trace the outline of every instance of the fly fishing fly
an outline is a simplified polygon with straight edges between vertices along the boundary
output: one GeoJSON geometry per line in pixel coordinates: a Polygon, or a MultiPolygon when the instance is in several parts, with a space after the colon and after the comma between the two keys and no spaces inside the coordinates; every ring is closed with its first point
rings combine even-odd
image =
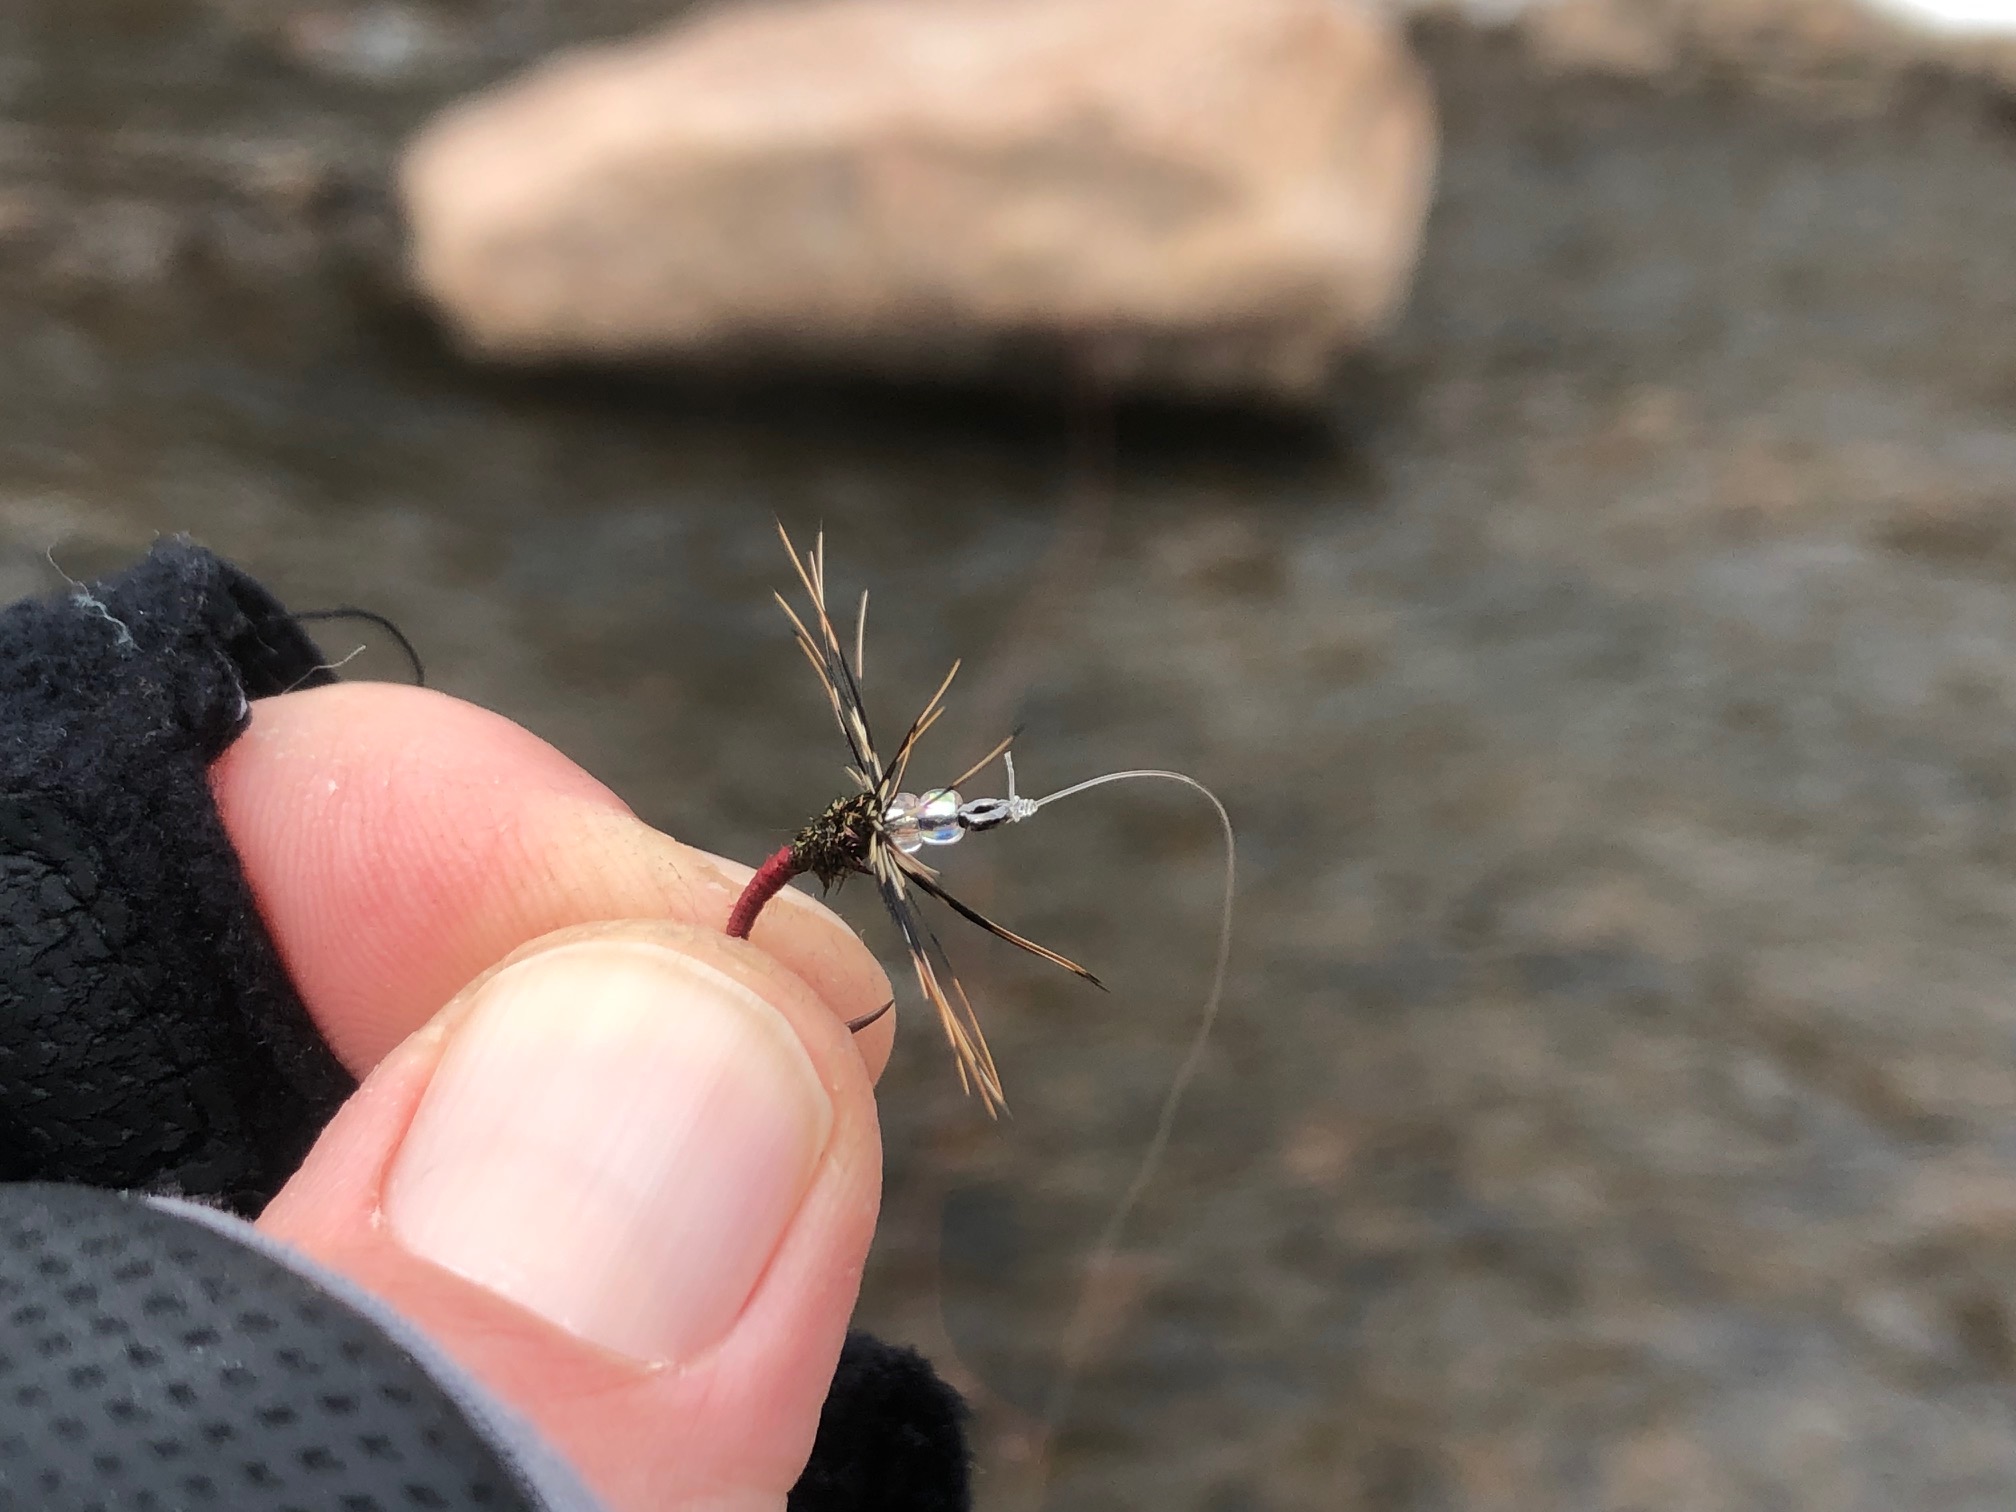
{"type": "MultiPolygon", "coordinates": [[[[812,875],[828,888],[856,873],[870,875],[903,940],[920,989],[935,1011],[951,1045],[964,1086],[994,1115],[1005,1109],[1001,1081],[976,1015],[936,936],[920,916],[912,890],[926,894],[996,937],[1103,987],[1086,968],[980,914],[948,892],[919,852],[958,843],[964,836],[1028,820],[1052,803],[1113,783],[1147,779],[1178,783],[1201,793],[1215,812],[1224,843],[1223,887],[1213,971],[1199,1019],[1159,1106],[1152,1133],[1128,1183],[1092,1246],[1076,1304],[1064,1327],[1058,1367],[1042,1406],[1035,1497],[1040,1505],[1051,1445],[1071,1411],[1073,1396],[1098,1330],[1099,1282],[1118,1258],[1128,1224],[1168,1151],[1181,1101],[1199,1073],[1222,1004],[1230,956],[1237,845],[1229,815],[1217,796],[1187,773],[1135,768],[1094,776],[1033,800],[1017,794],[1009,737],[948,785],[911,794],[903,782],[917,744],[939,718],[959,663],[955,663],[886,761],[875,746],[862,693],[868,595],[859,597],[850,658],[827,609],[823,534],[801,555],[780,523],[779,534],[809,605],[804,616],[781,594],[775,595],[830,704],[853,761],[848,771],[857,791],[834,801],[757,869],[730,912],[727,934],[746,939],[764,907],[796,875],[812,875]],[[1007,796],[965,799],[958,790],[999,758],[1006,774],[1007,796]]],[[[848,1026],[858,1030],[888,1011],[886,1006],[848,1026]]]]}
{"type": "MultiPolygon", "coordinates": [[[[1144,768],[1103,774],[1033,800],[1017,794],[1010,736],[949,784],[913,794],[903,783],[917,744],[939,719],[959,664],[953,666],[885,761],[875,743],[862,693],[868,598],[862,593],[855,617],[851,658],[828,612],[823,535],[802,555],[779,524],[779,534],[807,601],[810,614],[801,614],[782,593],[776,596],[827,698],[853,760],[848,772],[858,791],[835,800],[758,868],[731,910],[726,933],[746,939],[764,907],[794,876],[811,875],[828,889],[854,873],[870,875],[904,942],[920,991],[934,1009],[951,1046],[963,1084],[993,1114],[1006,1107],[1001,1081],[973,1007],[935,934],[919,914],[913,889],[934,899],[986,932],[1103,988],[1098,978],[1078,963],[988,918],[944,889],[937,870],[919,858],[926,847],[947,847],[973,834],[1028,820],[1050,804],[1108,783],[1147,778],[1179,782],[1201,791],[1217,811],[1226,839],[1226,890],[1216,974],[1198,1039],[1173,1092],[1193,1074],[1222,990],[1229,940],[1233,852],[1231,824],[1217,798],[1186,774],[1144,768]],[[958,789],[998,760],[1005,766],[1007,796],[965,799],[958,789]]],[[[862,1028],[880,1012],[849,1026],[862,1028]]]]}

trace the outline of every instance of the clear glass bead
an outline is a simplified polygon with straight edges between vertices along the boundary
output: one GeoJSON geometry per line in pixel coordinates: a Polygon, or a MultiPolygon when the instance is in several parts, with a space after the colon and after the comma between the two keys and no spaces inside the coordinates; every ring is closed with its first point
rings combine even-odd
{"type": "Polygon", "coordinates": [[[883,822],[890,839],[903,854],[915,854],[924,844],[918,816],[922,801],[916,794],[904,792],[894,796],[884,812],[883,822]]]}
{"type": "Polygon", "coordinates": [[[932,789],[923,794],[917,814],[921,837],[924,843],[932,845],[949,845],[963,838],[964,829],[959,822],[958,812],[963,800],[955,789],[932,789]]]}

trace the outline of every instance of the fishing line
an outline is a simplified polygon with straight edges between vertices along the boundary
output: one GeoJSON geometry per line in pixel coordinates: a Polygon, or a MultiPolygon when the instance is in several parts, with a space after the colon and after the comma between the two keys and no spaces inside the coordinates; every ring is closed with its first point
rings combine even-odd
{"type": "Polygon", "coordinates": [[[865,646],[865,597],[853,620],[853,657],[828,611],[823,535],[801,554],[779,521],[779,535],[804,596],[806,614],[780,593],[777,598],[822,689],[853,762],[847,769],[857,790],[834,800],[756,869],[731,907],[724,929],[730,938],[747,938],[769,901],[796,876],[811,875],[828,888],[852,873],[872,875],[887,912],[903,937],[921,996],[937,1011],[963,1085],[994,1115],[1006,1109],[1001,1080],[970,1000],[916,903],[918,894],[931,898],[986,933],[1099,986],[1098,976],[1071,960],[995,921],[950,893],[919,853],[1033,817],[1054,802],[1122,781],[1159,780],[1193,788],[1212,805],[1225,842],[1224,890],[1211,986],[1182,1061],[1159,1107],[1149,1144],[1089,1256],[1087,1279],[1066,1327],[1056,1375],[1046,1396],[1037,1484],[1039,1498],[1047,1480],[1049,1447],[1066,1415],[1089,1351],[1098,1283],[1115,1261],[1128,1224],[1166,1157],[1182,1102],[1199,1072],[1222,1006],[1229,964],[1236,885],[1236,836],[1225,806],[1204,784],[1182,772],[1142,768],[1104,773],[1031,800],[1017,793],[1010,736],[961,777],[983,770],[998,756],[1005,767],[1007,796],[964,799],[956,786],[902,792],[903,780],[916,745],[943,713],[955,665],[886,758],[873,740],[860,685],[865,646]]]}
{"type": "Polygon", "coordinates": [[[1045,1443],[1036,1478],[1035,1505],[1040,1506],[1047,1479],[1049,1449],[1068,1414],[1093,1332],[1095,1301],[1103,1277],[1118,1256],[1127,1225],[1163,1163],[1185,1095],[1199,1073],[1222,1008],[1232,940],[1236,884],[1236,835],[1224,803],[1203,783],[1184,773],[1161,769],[1131,769],[1104,774],[1067,786],[1035,801],[1015,797],[1012,759],[1003,754],[1008,766],[1009,796],[1004,802],[1009,822],[1031,817],[1050,804],[1109,784],[1143,779],[1174,782],[1195,790],[1210,804],[1218,820],[1224,843],[1224,880],[1213,972],[1204,1003],[1183,1059],[1162,1100],[1150,1140],[1129,1183],[1087,1256],[1085,1281],[1061,1343],[1059,1369],[1046,1396],[1041,1423],[1045,1443]]]}

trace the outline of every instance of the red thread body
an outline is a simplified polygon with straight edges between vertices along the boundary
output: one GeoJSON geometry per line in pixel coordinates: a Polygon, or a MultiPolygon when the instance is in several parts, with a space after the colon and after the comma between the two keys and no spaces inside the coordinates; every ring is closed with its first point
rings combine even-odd
{"type": "Polygon", "coordinates": [[[747,939],[764,906],[800,871],[794,860],[793,846],[786,845],[769,857],[753,875],[731,910],[725,933],[732,938],[747,939]]]}

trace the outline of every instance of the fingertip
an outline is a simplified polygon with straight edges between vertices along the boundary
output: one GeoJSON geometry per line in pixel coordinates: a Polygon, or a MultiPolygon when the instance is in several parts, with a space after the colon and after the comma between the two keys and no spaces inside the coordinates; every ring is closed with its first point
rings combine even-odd
{"type": "Polygon", "coordinates": [[[621,814],[630,810],[615,793],[550,744],[505,717],[433,689],[398,684],[341,682],[253,703],[250,724],[212,767],[212,785],[236,840],[258,844],[260,823],[291,830],[300,807],[359,783],[395,786],[404,773],[462,789],[481,789],[507,778],[512,789],[567,797],[621,814]]]}
{"type": "MultiPolygon", "coordinates": [[[[898,1016],[889,978],[852,927],[824,901],[789,883],[775,894],[758,918],[745,943],[756,950],[777,955],[825,997],[843,1023],[862,1023],[853,1039],[873,1079],[879,1081],[893,1052],[898,1016]]],[[[731,899],[738,896],[756,869],[741,862],[687,847],[690,856],[717,870],[729,885],[731,899]]]]}
{"type": "MultiPolygon", "coordinates": [[[[611,919],[663,919],[718,930],[750,869],[677,842],[638,821],[616,795],[556,749],[505,718],[431,690],[383,684],[341,684],[256,703],[250,728],[212,769],[218,807],[281,956],[326,1038],[353,1071],[370,1068],[470,978],[530,940],[567,926],[611,919]]],[[[871,1011],[890,995],[881,968],[836,915],[802,893],[787,890],[759,920],[754,943],[808,983],[843,1021],[871,1011]]],[[[874,1076],[885,1066],[894,1034],[889,1025],[862,1035],[857,1050],[874,1076]]]]}

